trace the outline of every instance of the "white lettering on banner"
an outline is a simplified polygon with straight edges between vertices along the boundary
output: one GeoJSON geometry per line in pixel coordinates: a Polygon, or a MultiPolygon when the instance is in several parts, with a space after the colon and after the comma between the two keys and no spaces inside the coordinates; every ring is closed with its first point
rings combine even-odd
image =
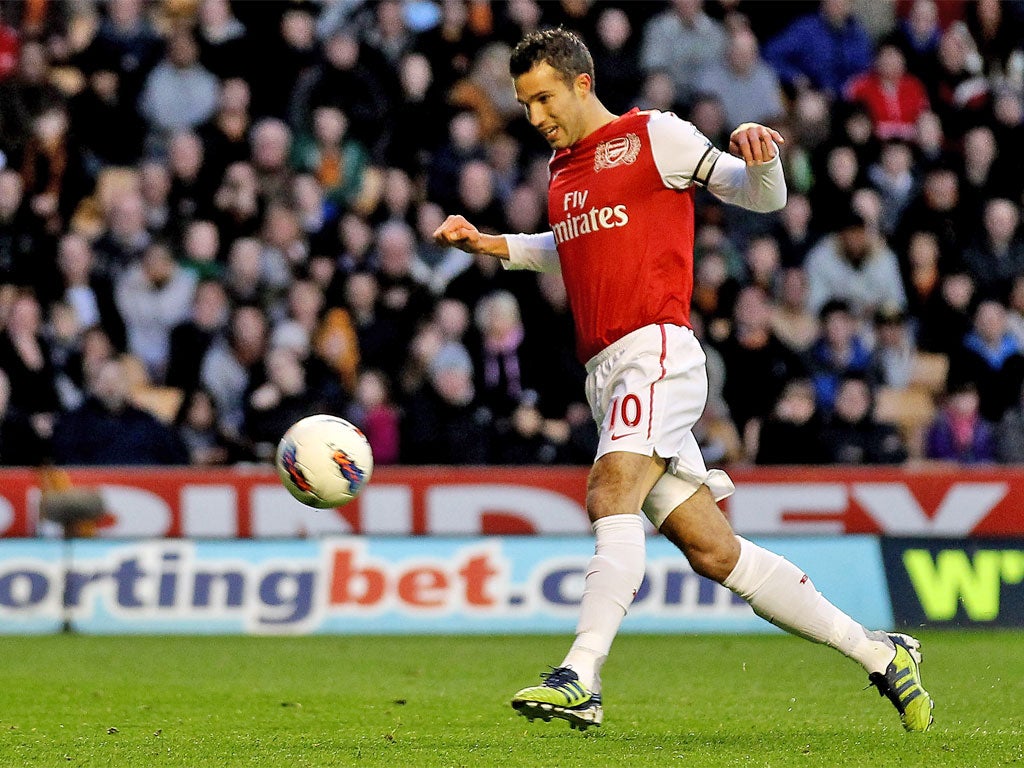
{"type": "Polygon", "coordinates": [[[359,497],[360,532],[366,534],[406,535],[413,531],[412,500],[412,489],[405,485],[375,485],[371,483],[359,497]]]}
{"type": "Polygon", "coordinates": [[[181,527],[184,535],[190,536],[216,538],[232,538],[238,536],[238,501],[235,487],[228,485],[185,485],[181,491],[181,527]]]}
{"type": "Polygon", "coordinates": [[[483,516],[489,513],[519,519],[537,533],[548,534],[590,534],[590,527],[585,510],[573,500],[559,493],[540,488],[517,485],[459,484],[431,486],[426,494],[426,529],[430,534],[475,535],[483,531],[483,516]]]}
{"type": "Polygon", "coordinates": [[[100,535],[107,537],[148,536],[158,537],[167,535],[171,521],[171,511],[164,499],[156,494],[136,486],[112,485],[102,484],[99,488],[105,511],[113,518],[113,523],[100,527],[100,535]]]}
{"type": "Polygon", "coordinates": [[[0,536],[5,535],[12,526],[15,518],[13,505],[5,498],[0,495],[0,536]]]}
{"type": "Polygon", "coordinates": [[[943,498],[933,516],[929,517],[906,486],[892,483],[854,483],[852,489],[854,498],[886,533],[902,535],[960,535],[968,533],[1004,499],[1009,491],[1007,483],[955,483],[943,498]]]}
{"type": "Polygon", "coordinates": [[[335,510],[321,510],[308,507],[294,499],[282,485],[253,486],[251,495],[252,531],[254,536],[263,537],[301,537],[353,533],[351,527],[335,510]]]}
{"type": "Polygon", "coordinates": [[[749,534],[774,533],[830,534],[835,535],[843,533],[845,528],[842,518],[848,507],[848,496],[846,486],[840,483],[746,483],[738,486],[728,501],[728,513],[733,526],[738,533],[749,534]],[[785,519],[792,516],[827,517],[833,519],[821,520],[797,520],[785,519]]]}

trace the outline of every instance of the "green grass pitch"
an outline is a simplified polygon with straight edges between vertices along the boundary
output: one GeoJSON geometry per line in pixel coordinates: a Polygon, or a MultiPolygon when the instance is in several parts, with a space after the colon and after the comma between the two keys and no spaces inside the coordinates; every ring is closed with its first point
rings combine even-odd
{"type": "Polygon", "coordinates": [[[546,663],[556,663],[567,646],[567,637],[318,637],[296,638],[191,637],[41,637],[0,639],[0,766],[110,766],[114,768],[173,766],[387,766],[391,768],[442,766],[601,768],[608,766],[945,766],[989,768],[1024,763],[1024,633],[922,633],[925,683],[937,701],[932,732],[905,735],[890,704],[868,689],[860,668],[827,649],[788,637],[620,636],[605,672],[605,726],[580,734],[561,721],[527,723],[507,705],[515,689],[533,682],[546,663]]]}

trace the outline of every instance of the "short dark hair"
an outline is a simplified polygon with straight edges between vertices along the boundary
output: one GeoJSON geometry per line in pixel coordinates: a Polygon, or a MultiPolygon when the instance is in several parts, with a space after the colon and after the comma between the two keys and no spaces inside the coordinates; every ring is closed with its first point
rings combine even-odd
{"type": "Polygon", "coordinates": [[[517,44],[511,55],[510,62],[510,74],[515,78],[528,72],[534,67],[542,63],[546,63],[559,73],[563,80],[571,84],[579,74],[586,74],[594,79],[594,66],[592,57],[586,45],[577,34],[562,27],[534,31],[528,34],[517,44]]]}

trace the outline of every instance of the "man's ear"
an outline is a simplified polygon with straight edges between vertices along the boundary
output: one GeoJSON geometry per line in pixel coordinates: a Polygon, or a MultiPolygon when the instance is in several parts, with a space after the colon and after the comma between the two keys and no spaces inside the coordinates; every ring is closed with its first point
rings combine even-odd
{"type": "Polygon", "coordinates": [[[577,75],[574,81],[574,89],[581,98],[591,93],[593,88],[593,81],[591,76],[586,73],[582,73],[577,75]]]}

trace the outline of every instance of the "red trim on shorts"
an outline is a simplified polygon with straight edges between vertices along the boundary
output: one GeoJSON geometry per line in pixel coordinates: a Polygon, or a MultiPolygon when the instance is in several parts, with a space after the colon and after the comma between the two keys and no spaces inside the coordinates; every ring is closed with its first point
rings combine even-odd
{"type": "Polygon", "coordinates": [[[647,438],[650,439],[653,425],[653,409],[654,387],[657,382],[665,378],[666,374],[665,361],[667,353],[667,338],[664,324],[659,324],[662,340],[662,349],[659,362],[661,369],[661,374],[657,380],[650,385],[649,402],[649,423],[648,427],[647,438]]]}

